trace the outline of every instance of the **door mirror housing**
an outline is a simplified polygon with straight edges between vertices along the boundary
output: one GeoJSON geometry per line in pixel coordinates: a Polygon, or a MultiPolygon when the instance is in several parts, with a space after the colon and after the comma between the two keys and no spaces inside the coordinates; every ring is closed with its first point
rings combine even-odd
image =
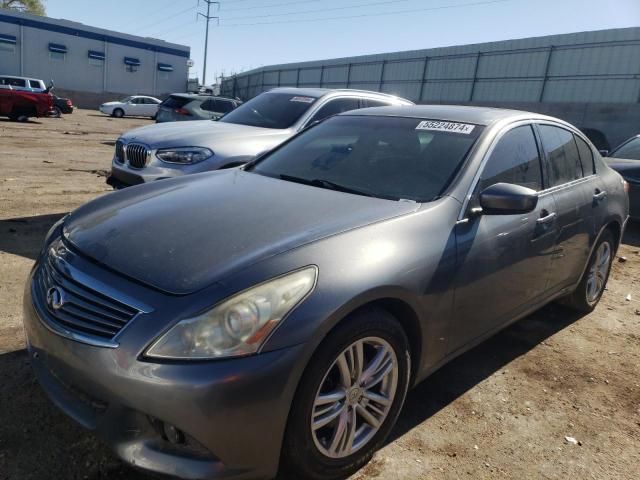
{"type": "Polygon", "coordinates": [[[536,191],[529,188],[518,185],[505,183],[498,183],[488,187],[481,192],[479,197],[480,205],[484,214],[505,215],[511,214],[528,213],[532,211],[536,208],[538,200],[538,195],[536,191]]]}
{"type": "Polygon", "coordinates": [[[601,156],[603,157],[607,157],[609,155],[610,151],[606,149],[600,149],[602,150],[598,150],[601,156]]]}

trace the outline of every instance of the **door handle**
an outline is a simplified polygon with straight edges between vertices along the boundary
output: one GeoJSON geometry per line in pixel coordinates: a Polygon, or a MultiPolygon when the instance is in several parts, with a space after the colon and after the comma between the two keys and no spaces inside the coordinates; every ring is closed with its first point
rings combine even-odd
{"type": "Polygon", "coordinates": [[[546,224],[553,221],[556,217],[558,215],[554,212],[550,213],[547,212],[546,215],[545,215],[538,219],[536,221],[537,224],[546,224]]]}
{"type": "Polygon", "coordinates": [[[596,190],[596,191],[593,196],[593,199],[597,202],[606,198],[607,194],[607,192],[605,191],[596,190]]]}

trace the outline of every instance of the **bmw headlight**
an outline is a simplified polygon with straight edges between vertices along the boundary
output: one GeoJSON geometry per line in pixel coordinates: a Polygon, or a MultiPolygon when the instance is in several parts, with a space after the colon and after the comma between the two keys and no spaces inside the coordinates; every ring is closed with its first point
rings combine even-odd
{"type": "Polygon", "coordinates": [[[193,318],[180,321],[149,347],[145,355],[149,357],[172,359],[209,359],[249,355],[257,352],[280,321],[302,301],[313,289],[317,276],[317,269],[314,265],[268,281],[228,298],[211,309],[193,318]]]}
{"type": "Polygon", "coordinates": [[[158,149],[156,153],[157,158],[164,162],[178,164],[194,164],[205,160],[213,156],[213,152],[210,149],[202,147],[180,147],[178,148],[170,148],[158,149]]]}

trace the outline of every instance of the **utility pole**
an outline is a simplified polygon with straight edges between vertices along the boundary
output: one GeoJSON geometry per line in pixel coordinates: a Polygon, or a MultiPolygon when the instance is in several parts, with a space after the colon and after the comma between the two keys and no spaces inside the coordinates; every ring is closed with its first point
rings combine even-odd
{"type": "Polygon", "coordinates": [[[207,6],[207,11],[206,15],[198,11],[198,15],[204,17],[206,21],[206,29],[204,51],[204,57],[203,74],[202,85],[206,85],[206,78],[207,56],[208,44],[209,30],[209,26],[210,20],[215,19],[219,22],[219,16],[211,16],[210,11],[212,4],[216,4],[219,8],[220,4],[219,1],[203,0],[203,1],[207,6]]]}

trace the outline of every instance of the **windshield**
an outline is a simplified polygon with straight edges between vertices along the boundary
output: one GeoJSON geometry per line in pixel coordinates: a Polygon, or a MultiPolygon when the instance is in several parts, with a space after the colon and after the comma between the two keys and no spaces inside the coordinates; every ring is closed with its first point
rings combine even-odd
{"type": "Polygon", "coordinates": [[[394,200],[432,201],[442,195],[457,172],[483,128],[475,125],[407,118],[346,115],[333,117],[299,135],[289,142],[246,169],[267,176],[345,192],[394,200]]]}
{"type": "Polygon", "coordinates": [[[134,97],[130,96],[125,98],[121,100],[120,99],[120,103],[126,103],[133,99],[133,98],[134,97]]]}
{"type": "Polygon", "coordinates": [[[640,160],[640,136],[629,141],[621,146],[610,155],[610,157],[615,158],[627,159],[640,160]]]}
{"type": "Polygon", "coordinates": [[[257,96],[227,114],[219,120],[221,122],[239,124],[258,127],[276,129],[285,129],[291,127],[310,107],[318,98],[292,94],[269,92],[257,96]]]}

